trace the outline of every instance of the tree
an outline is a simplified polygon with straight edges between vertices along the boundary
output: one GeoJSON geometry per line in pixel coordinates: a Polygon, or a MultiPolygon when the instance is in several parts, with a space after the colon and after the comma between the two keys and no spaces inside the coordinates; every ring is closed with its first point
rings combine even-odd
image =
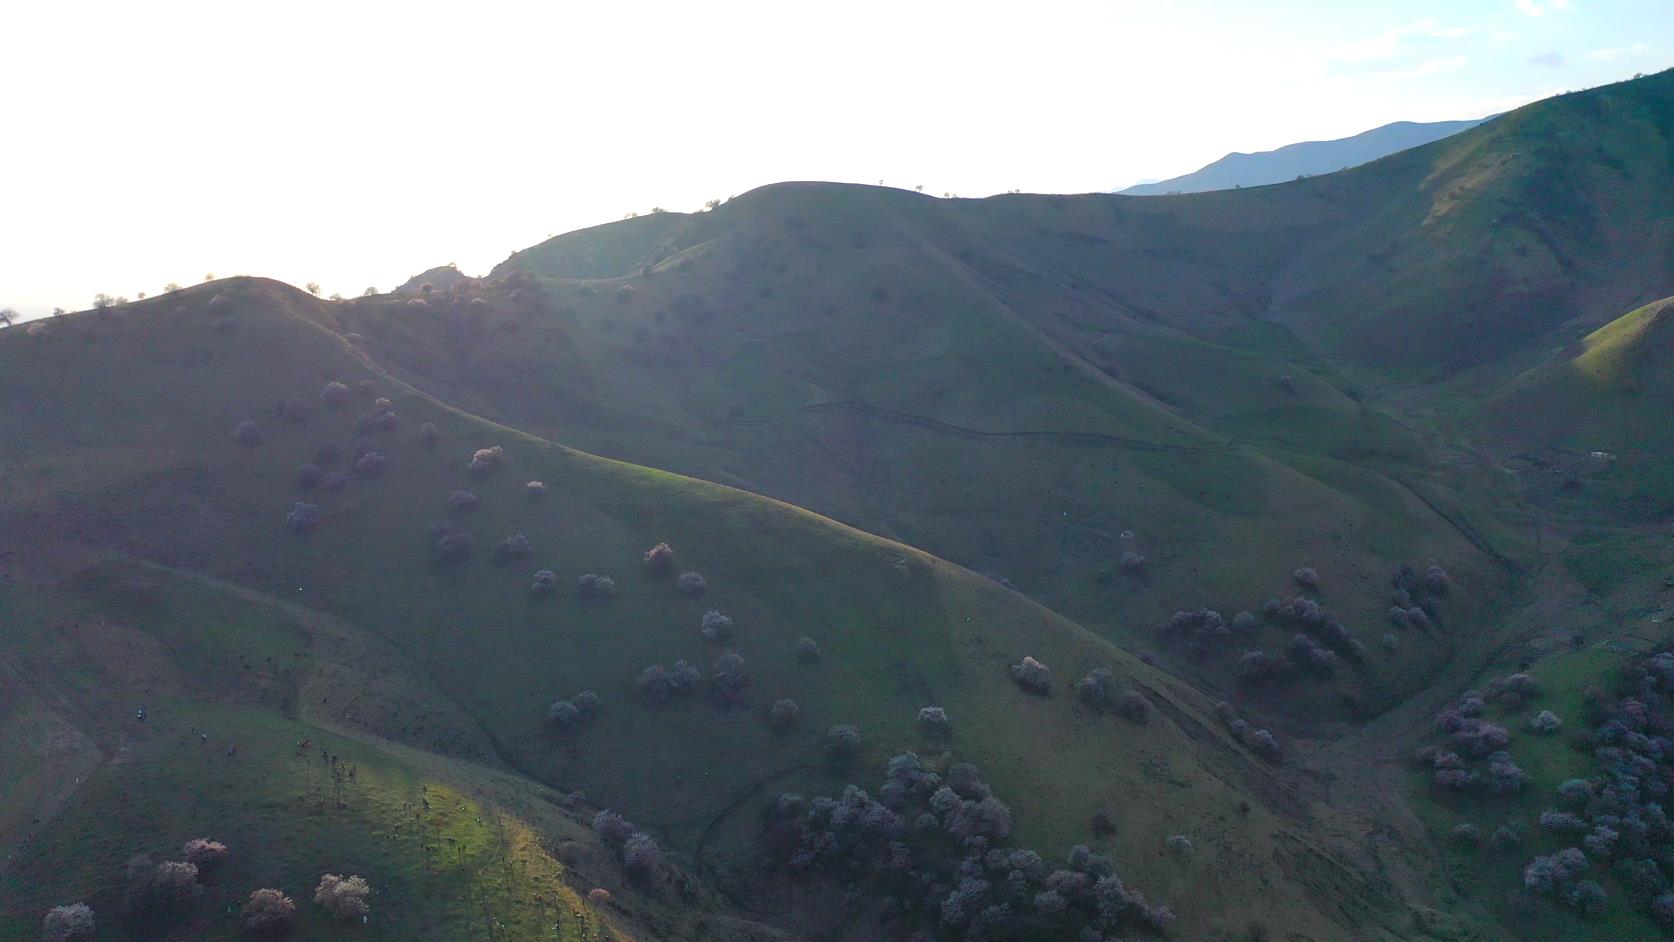
{"type": "Polygon", "coordinates": [[[583,598],[596,599],[605,599],[614,598],[616,591],[616,583],[613,577],[589,573],[581,576],[578,580],[578,590],[583,598]]]}
{"type": "Polygon", "coordinates": [[[921,727],[928,732],[936,734],[945,734],[949,729],[949,721],[945,708],[938,706],[925,706],[918,711],[918,721],[921,727]]]}
{"type": "Polygon", "coordinates": [[[797,656],[799,661],[808,664],[818,663],[821,659],[821,650],[817,642],[808,637],[802,637],[797,643],[797,656]]]}
{"type": "Polygon", "coordinates": [[[673,564],[674,554],[672,547],[667,542],[660,542],[645,552],[643,558],[643,562],[647,569],[653,572],[662,573],[669,571],[673,564]]]}
{"type": "Polygon", "coordinates": [[[800,709],[794,701],[787,698],[775,701],[769,712],[769,723],[775,731],[787,731],[797,724],[800,714],[800,709]]]}
{"type": "Polygon", "coordinates": [[[84,901],[72,904],[57,906],[48,911],[42,923],[42,938],[47,942],[69,942],[94,938],[96,931],[96,921],[92,910],[84,901]]]}
{"type": "Polygon", "coordinates": [[[647,877],[654,873],[661,863],[660,849],[654,840],[643,833],[635,833],[624,842],[622,850],[623,863],[631,875],[642,878],[647,877]]]}
{"type": "Polygon", "coordinates": [[[731,636],[734,623],[733,619],[716,610],[710,610],[703,614],[700,624],[701,634],[708,640],[718,643],[728,640],[731,636]]]}
{"type": "Polygon", "coordinates": [[[1009,671],[1014,681],[1025,691],[1039,695],[1044,695],[1050,691],[1050,669],[1045,665],[1031,656],[1025,656],[1019,663],[1011,665],[1009,671]]]}
{"type": "Polygon", "coordinates": [[[0,309],[0,327],[9,326],[15,323],[19,317],[18,313],[15,309],[9,308],[0,309]]]}
{"type": "Polygon", "coordinates": [[[1075,688],[1077,695],[1085,705],[1094,710],[1101,710],[1111,706],[1113,699],[1114,678],[1110,671],[1097,667],[1076,683],[1075,688]]]}
{"type": "Polygon", "coordinates": [[[846,762],[858,754],[861,743],[860,733],[855,726],[847,724],[838,724],[829,728],[826,739],[825,751],[833,761],[846,762]]]}
{"type": "Polygon", "coordinates": [[[296,904],[279,889],[266,888],[253,891],[241,911],[246,930],[256,933],[280,934],[289,931],[293,926],[296,913],[296,904]]]}
{"type": "Polygon", "coordinates": [[[600,810],[594,817],[592,824],[594,829],[607,844],[620,847],[630,837],[637,832],[633,825],[620,814],[609,810],[600,810]]]}
{"type": "Polygon", "coordinates": [[[185,861],[169,861],[158,864],[143,856],[130,860],[127,869],[128,882],[123,902],[123,916],[130,926],[138,930],[152,931],[183,914],[203,893],[198,881],[198,867],[185,861]]]}
{"type": "Polygon", "coordinates": [[[316,282],[308,282],[305,289],[312,295],[319,296],[321,292],[321,286],[316,282]]]}
{"type": "Polygon", "coordinates": [[[109,294],[101,292],[96,295],[93,302],[93,307],[100,310],[107,309],[116,304],[116,298],[109,294]]]}
{"type": "Polygon", "coordinates": [[[699,573],[694,571],[688,571],[680,575],[676,581],[677,588],[684,593],[693,597],[700,597],[705,594],[707,587],[706,579],[699,573]]]}
{"type": "Polygon", "coordinates": [[[366,880],[358,875],[346,877],[328,873],[322,876],[314,897],[316,903],[322,906],[339,919],[347,920],[368,915],[370,910],[368,900],[371,890],[366,880]]]}
{"type": "Polygon", "coordinates": [[[475,451],[468,465],[468,470],[478,476],[485,476],[503,467],[506,463],[505,453],[503,447],[497,445],[475,451]]]}
{"type": "Polygon", "coordinates": [[[362,292],[362,297],[373,297],[379,293],[375,286],[369,286],[362,292]]]}
{"type": "Polygon", "coordinates": [[[544,595],[552,593],[557,589],[558,581],[556,574],[551,570],[539,570],[534,574],[530,593],[537,595],[544,595]]]}
{"type": "Polygon", "coordinates": [[[237,424],[232,433],[233,440],[238,444],[248,447],[252,447],[261,443],[263,438],[260,428],[255,422],[246,420],[237,424]]]}

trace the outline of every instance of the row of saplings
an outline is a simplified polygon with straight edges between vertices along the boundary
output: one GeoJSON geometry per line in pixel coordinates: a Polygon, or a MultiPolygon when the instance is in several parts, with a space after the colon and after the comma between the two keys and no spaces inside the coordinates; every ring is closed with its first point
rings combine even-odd
{"type": "MultiPolygon", "coordinates": [[[[183,860],[156,862],[147,856],[136,856],[126,866],[126,888],[119,913],[120,922],[131,932],[143,936],[159,933],[190,915],[195,904],[204,894],[204,885],[227,861],[228,849],[224,844],[203,837],[186,842],[182,849],[183,860]]],[[[314,892],[314,902],[336,919],[347,922],[367,920],[371,889],[364,877],[323,874],[314,892]]],[[[295,926],[298,908],[294,901],[279,889],[263,888],[252,891],[241,909],[241,922],[249,932],[272,936],[284,935],[295,926]]],[[[93,909],[85,901],[52,908],[43,919],[42,936],[48,942],[60,942],[94,938],[98,923],[93,909]]]]}

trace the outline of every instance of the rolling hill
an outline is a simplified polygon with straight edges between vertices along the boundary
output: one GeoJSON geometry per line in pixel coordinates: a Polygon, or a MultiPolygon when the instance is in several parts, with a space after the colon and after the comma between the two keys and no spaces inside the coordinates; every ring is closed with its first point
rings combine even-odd
{"type": "MultiPolygon", "coordinates": [[[[569,907],[627,937],[662,938],[674,902],[728,927],[751,920],[717,897],[712,918],[673,874],[648,887],[624,879],[574,822],[601,803],[626,814],[717,886],[752,880],[759,810],[782,790],[834,791],[855,772],[834,770],[823,758],[826,727],[849,722],[862,731],[858,770],[875,770],[902,749],[975,764],[1013,810],[1016,840],[1055,859],[1079,842],[1111,854],[1129,882],[1174,907],[1183,932],[1261,923],[1318,934],[1400,918],[1400,900],[1339,858],[1339,838],[1309,815],[1298,787],[1235,740],[1202,694],[997,584],[918,552],[746,492],[591,456],[463,414],[375,369],[333,325],[343,308],[271,282],[228,281],[0,336],[7,402],[3,440],[32,445],[6,454],[7,613],[8,724],[44,732],[8,739],[13,770],[51,759],[62,771],[7,783],[16,805],[57,810],[23,838],[6,880],[7,935],[23,935],[47,902],[83,896],[114,909],[127,855],[162,852],[200,830],[246,849],[215,897],[273,883],[300,899],[312,870],[355,869],[381,888],[379,934],[466,931],[488,905],[502,924],[569,907]],[[685,659],[708,671],[724,650],[743,655],[749,680],[734,705],[646,704],[634,687],[643,667],[685,659]],[[1069,684],[1095,666],[1155,704],[1149,722],[1137,724],[1078,708],[1069,684]],[[465,561],[449,566],[427,550],[427,527],[448,519],[451,491],[476,493],[478,506],[451,519],[476,545],[465,561]],[[342,490],[298,490],[296,468],[333,443],[352,468],[342,490]],[[645,571],[640,556],[661,540],[709,582],[701,600],[676,591],[671,574],[645,571]],[[1054,667],[1057,693],[1045,699],[1018,690],[1005,675],[1027,653],[1054,667]],[[547,705],[595,689],[604,707],[578,730],[554,731],[547,705]],[[292,746],[306,739],[361,769],[343,786],[292,746]],[[334,379],[374,387],[346,409],[319,408],[315,394],[334,379]],[[951,740],[926,739],[914,717],[932,702],[953,717],[951,740]],[[776,733],[765,720],[770,703],[788,696],[801,706],[799,727],[776,733]],[[718,646],[697,631],[706,609],[732,615],[737,633],[718,646]],[[585,598],[570,587],[581,573],[615,574],[614,598],[585,598]],[[1189,828],[1203,853],[1190,862],[1161,857],[1165,838],[1189,828]],[[505,469],[477,478],[466,467],[475,449],[503,446],[505,469]],[[1215,870],[1224,892],[1211,904],[1186,891],[1199,867],[1215,870]],[[496,565],[490,548],[510,534],[526,535],[533,552],[496,565]],[[319,508],[318,528],[290,533],[286,515],[299,500],[319,508]],[[588,883],[617,888],[609,913],[586,915],[588,883]],[[535,569],[560,573],[560,592],[530,594],[535,569]],[[796,641],[808,635],[822,648],[817,666],[797,662],[796,641]],[[310,815],[312,832],[281,842],[295,815],[310,815]],[[381,463],[354,460],[355,426],[381,463]],[[398,824],[417,797],[427,799],[413,831],[398,824]],[[106,810],[116,794],[144,797],[116,817],[106,810]],[[1117,823],[1101,836],[1086,823],[1102,810],[1117,823]],[[510,892],[520,900],[511,916],[493,899],[510,892]],[[1350,912],[1315,897],[1359,898],[1350,912]],[[527,496],[527,479],[545,482],[545,497],[527,496]],[[457,847],[462,863],[428,861],[457,847]]],[[[217,936],[236,932],[236,919],[201,915],[193,930],[217,936]]],[[[377,303],[412,313],[413,301],[392,296],[377,303]]]]}
{"type": "Polygon", "coordinates": [[[1453,136],[1492,119],[1428,122],[1398,121],[1340,139],[1294,143],[1268,151],[1251,153],[1233,152],[1191,173],[1159,181],[1135,185],[1119,191],[1122,196],[1160,196],[1269,185],[1355,167],[1398,152],[1453,136]]]}
{"type": "Polygon", "coordinates": [[[1674,293],[1674,72],[1540,102],[1459,134],[1352,169],[1282,185],[1154,199],[1103,195],[941,200],[874,187],[788,182],[751,191],[703,214],[658,213],[560,236],[517,253],[483,279],[431,268],[390,294],[326,302],[277,282],[243,277],[0,331],[0,805],[0,939],[35,938],[50,907],[86,900],[106,937],[238,938],[249,891],[272,886],[294,899],[303,937],[658,939],[1075,938],[1434,940],[1652,938],[1669,835],[1647,802],[1674,784],[1660,756],[1674,723],[1661,682],[1674,551],[1667,539],[1668,297],[1674,293]],[[1572,777],[1594,790],[1581,864],[1529,884],[1525,868],[1584,839],[1541,819],[1572,777]],[[199,836],[226,842],[228,860],[159,903],[153,866],[199,836]],[[323,873],[360,874],[373,888],[365,922],[337,922],[312,896],[323,873]]]}

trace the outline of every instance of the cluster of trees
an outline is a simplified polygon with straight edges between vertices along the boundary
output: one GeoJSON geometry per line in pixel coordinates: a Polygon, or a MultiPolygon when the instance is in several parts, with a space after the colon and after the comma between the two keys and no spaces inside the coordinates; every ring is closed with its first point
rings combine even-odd
{"type": "MultiPolygon", "coordinates": [[[[130,858],[125,869],[125,885],[118,918],[128,933],[137,937],[161,936],[190,915],[195,904],[204,894],[203,879],[225,864],[230,854],[225,844],[206,838],[188,840],[182,847],[182,859],[157,862],[145,854],[130,858]]],[[[244,928],[256,934],[280,935],[294,928],[297,905],[279,889],[263,888],[253,891],[240,909],[244,928]]],[[[315,893],[315,902],[336,918],[344,920],[363,919],[370,913],[370,884],[360,876],[344,877],[329,873],[322,876],[315,893]]],[[[84,901],[55,907],[47,912],[42,923],[42,938],[50,942],[92,939],[99,927],[93,909],[84,901]]]]}
{"type": "Polygon", "coordinates": [[[1230,637],[1231,631],[1223,616],[1216,610],[1200,609],[1176,611],[1161,627],[1159,633],[1164,642],[1178,642],[1184,644],[1188,656],[1195,660],[1205,657],[1221,642],[1230,637]]]}
{"type": "Polygon", "coordinates": [[[903,932],[915,926],[947,939],[1106,938],[1105,933],[1131,928],[1165,931],[1175,918],[1167,906],[1154,905],[1115,875],[1112,862],[1083,846],[1074,847],[1063,866],[1052,869],[1036,851],[1008,846],[1012,821],[1009,809],[980,778],[975,766],[955,764],[943,776],[927,768],[917,755],[907,752],[891,759],[876,798],[852,783],[836,797],[805,798],[782,794],[765,816],[764,839],[769,855],[785,861],[792,869],[822,873],[845,881],[855,894],[864,882],[884,893],[884,918],[903,932]]]}
{"type": "Polygon", "coordinates": [[[641,695],[654,704],[664,704],[675,698],[686,696],[696,691],[702,680],[701,672],[684,660],[677,660],[671,669],[659,664],[653,664],[642,671],[637,681],[637,688],[641,695]]]}
{"type": "MultiPolygon", "coordinates": [[[[1538,822],[1544,831],[1578,841],[1557,853],[1533,857],[1523,869],[1523,885],[1526,892],[1558,901],[1585,914],[1598,914],[1607,904],[1607,893],[1596,872],[1604,867],[1666,928],[1674,930],[1674,822],[1665,811],[1674,780],[1674,652],[1662,652],[1626,665],[1613,693],[1594,687],[1585,692],[1587,728],[1575,736],[1576,745],[1593,756],[1594,776],[1565,780],[1556,791],[1556,806],[1543,811],[1538,822]]],[[[1525,682],[1514,680],[1499,690],[1525,688],[1525,682]]]]}
{"type": "Polygon", "coordinates": [[[1433,631],[1438,621],[1437,602],[1451,591],[1451,577],[1445,569],[1438,565],[1430,565],[1422,575],[1409,566],[1403,565],[1395,570],[1391,578],[1391,606],[1389,613],[1392,624],[1399,629],[1410,628],[1425,632],[1433,631]]]}
{"type": "Polygon", "coordinates": [[[1114,676],[1109,670],[1096,667],[1075,684],[1075,690],[1078,698],[1086,707],[1097,712],[1109,711],[1130,720],[1143,723],[1148,717],[1151,706],[1148,700],[1135,690],[1116,693],[1114,676]]]}
{"type": "Polygon", "coordinates": [[[1342,657],[1355,664],[1363,664],[1367,652],[1364,643],[1353,637],[1340,620],[1321,607],[1317,601],[1303,596],[1297,596],[1287,600],[1269,599],[1262,606],[1263,615],[1276,622],[1296,625],[1342,657]]]}
{"type": "Polygon", "coordinates": [[[1436,718],[1437,728],[1449,737],[1445,746],[1426,746],[1414,754],[1414,764],[1431,772],[1433,783],[1438,789],[1456,791],[1479,789],[1498,795],[1521,792],[1529,785],[1529,776],[1515,763],[1507,749],[1510,743],[1510,732],[1503,726],[1488,721],[1481,716],[1487,704],[1476,692],[1466,692],[1456,707],[1442,711],[1436,718]],[[1471,760],[1486,758],[1485,769],[1479,772],[1470,767],[1471,760]]]}
{"type": "Polygon", "coordinates": [[[572,698],[555,700],[549,707],[547,715],[550,722],[557,728],[563,730],[572,730],[577,728],[596,717],[602,705],[599,695],[595,691],[588,690],[575,694],[572,698]]]}
{"type": "Polygon", "coordinates": [[[712,642],[720,643],[729,640],[732,636],[734,624],[733,619],[717,610],[709,610],[704,613],[700,620],[700,631],[704,638],[712,642]]]}
{"type": "Polygon", "coordinates": [[[595,815],[593,822],[594,829],[607,844],[618,849],[625,870],[631,877],[641,880],[651,879],[662,865],[661,851],[654,839],[639,830],[620,814],[609,810],[602,810],[595,815]]]}
{"type": "Polygon", "coordinates": [[[1222,701],[1216,705],[1216,712],[1236,740],[1260,757],[1270,761],[1279,761],[1284,753],[1276,736],[1268,729],[1255,727],[1239,716],[1235,707],[1230,702],[1222,701]]]}

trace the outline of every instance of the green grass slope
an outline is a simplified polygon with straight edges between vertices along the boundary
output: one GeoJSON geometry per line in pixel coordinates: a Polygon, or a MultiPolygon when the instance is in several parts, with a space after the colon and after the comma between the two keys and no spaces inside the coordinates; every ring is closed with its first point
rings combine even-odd
{"type": "Polygon", "coordinates": [[[1674,509],[1674,479],[1667,458],[1672,441],[1667,417],[1674,398],[1669,364],[1674,363],[1674,299],[1664,299],[1622,315],[1494,388],[1476,402],[1467,419],[1481,441],[1515,466],[1528,491],[1554,510],[1595,523],[1610,520],[1626,522],[1660,520],[1674,509]]]}
{"type": "MultiPolygon", "coordinates": [[[[0,332],[0,435],[0,532],[21,638],[2,658],[10,668],[41,678],[23,710],[59,699],[100,719],[51,710],[90,739],[146,701],[158,724],[107,741],[101,769],[42,820],[20,893],[35,908],[80,892],[109,900],[109,875],[132,847],[166,849],[189,829],[233,828],[244,845],[277,848],[238,876],[295,889],[315,866],[362,867],[389,892],[390,934],[431,926],[466,932],[499,892],[519,895],[518,926],[535,926],[565,882],[547,847],[572,825],[536,814],[541,785],[620,810],[709,874],[747,892],[759,810],[780,789],[833,792],[845,781],[873,782],[883,761],[904,748],[974,763],[1013,809],[1018,840],[1052,857],[1085,840],[1112,854],[1128,881],[1177,908],[1186,937],[1241,931],[1251,922],[1314,937],[1374,937],[1406,917],[1391,883],[1344,863],[1343,825],[1310,814],[1303,780],[1258,762],[1224,732],[1202,695],[1006,589],[922,553],[748,493],[576,452],[455,411],[375,370],[350,338],[326,329],[345,310],[272,283],[236,280],[49,324],[46,330],[0,332]],[[143,634],[99,655],[53,634],[94,618],[75,599],[109,553],[322,618],[385,652],[388,668],[423,684],[364,687],[327,669],[299,686],[310,659],[293,626],[213,600],[154,603],[124,583],[88,591],[143,634]],[[355,412],[370,408],[370,396],[294,425],[271,418],[277,401],[313,397],[331,379],[368,380],[392,402],[400,427],[371,435],[389,468],[334,492],[296,490],[294,469],[326,442],[351,450],[355,412]],[[721,651],[696,630],[708,608],[733,615],[751,680],[740,707],[720,710],[700,701],[653,708],[635,700],[634,679],[644,666],[684,658],[706,669],[721,651]],[[323,818],[307,817],[320,783],[284,749],[314,729],[365,771],[345,805],[323,818]],[[1157,701],[1159,714],[1139,726],[1076,707],[1069,683],[1096,665],[1157,701]],[[440,567],[426,550],[426,527],[447,517],[447,495],[471,487],[482,506],[455,522],[476,539],[466,564],[440,567]],[[711,586],[700,601],[641,568],[640,553],[662,539],[711,586]],[[544,720],[548,703],[586,688],[598,691],[605,709],[578,733],[557,735],[544,720]],[[822,759],[823,730],[844,721],[863,730],[864,752],[853,771],[835,773],[822,759]],[[395,832],[415,794],[446,787],[445,819],[408,845],[395,832]],[[1009,683],[1005,667],[1027,653],[1055,668],[1056,695],[1030,698],[1009,683]],[[955,718],[952,744],[926,743],[913,717],[932,701],[955,718]],[[227,765],[177,735],[196,726],[239,743],[238,761],[227,765]],[[511,533],[528,535],[534,556],[502,567],[489,562],[489,547],[511,533]],[[296,499],[318,503],[324,521],[305,536],[286,531],[283,518],[296,499]],[[580,599],[571,587],[586,572],[613,574],[620,590],[611,600],[580,599]],[[466,472],[473,449],[503,445],[510,466],[482,480],[466,472]],[[779,696],[801,704],[802,726],[774,736],[764,714],[779,696]],[[424,848],[462,855],[459,869],[491,875],[447,883],[424,848]],[[1205,851],[1188,861],[1164,854],[1165,837],[1188,831],[1205,851]],[[129,686],[97,688],[99,656],[115,658],[129,686]],[[528,591],[535,568],[557,571],[562,590],[544,598],[528,591]],[[808,635],[826,651],[818,667],[798,663],[794,645],[808,635]],[[261,444],[240,448],[230,431],[245,419],[261,424],[261,444]],[[1094,837],[1087,822],[1102,809],[1118,821],[1116,834],[1094,837]],[[233,822],[228,795],[261,809],[233,822]],[[441,443],[427,449],[416,429],[435,423],[441,443]],[[509,797],[484,796],[486,776],[503,783],[509,797]],[[525,496],[528,479],[548,485],[542,501],[525,496]],[[124,793],[131,810],[99,814],[124,793]],[[52,850],[87,846],[85,861],[52,850]],[[1212,874],[1215,894],[1193,890],[1212,874]]],[[[657,921],[673,902],[667,889],[626,910],[652,937],[683,936],[657,921]]],[[[1156,435],[1204,441],[1191,427],[1157,419],[1156,435]]],[[[7,788],[43,790],[27,776],[7,788]]]]}
{"type": "Polygon", "coordinates": [[[1297,254],[1277,283],[1275,309],[1316,344],[1363,366],[1407,377],[1438,377],[1512,355],[1565,330],[1590,330],[1629,308],[1671,293],[1669,274],[1674,255],[1674,71],[1536,102],[1456,137],[1302,184],[1359,207],[1354,221],[1297,254]]]}
{"type": "MultiPolygon", "coordinates": [[[[1127,314],[1124,306],[1078,291],[1075,280],[1007,245],[973,207],[868,187],[791,183],[758,190],[683,222],[646,257],[649,270],[605,280],[567,280],[520,255],[495,279],[416,307],[370,298],[337,315],[380,365],[457,404],[588,450],[746,488],[795,503],[999,578],[1106,636],[1133,647],[1157,647],[1155,631],[1176,609],[1209,605],[1230,614],[1289,591],[1289,572],[1302,564],[1322,569],[1333,606],[1376,655],[1368,664],[1375,681],[1317,685],[1274,704],[1310,717],[1372,710],[1424,681],[1428,662],[1450,650],[1446,636],[1384,650],[1388,573],[1403,562],[1441,562],[1484,591],[1459,596],[1467,610],[1503,578],[1498,566],[1402,482],[1426,473],[1415,436],[1344,392],[1341,379],[1282,332],[1210,340],[1127,314]],[[1150,571],[1138,579],[1118,567],[1126,551],[1147,556],[1150,571]],[[1082,306],[1073,324],[1056,319],[1060,303],[1082,306]]],[[[1192,664],[1163,649],[1176,667],[1230,693],[1237,650],[1192,664]]],[[[994,209],[1068,217],[1055,200],[1011,198],[994,209]]],[[[1272,647],[1289,636],[1275,630],[1259,642],[1272,647]]]]}

